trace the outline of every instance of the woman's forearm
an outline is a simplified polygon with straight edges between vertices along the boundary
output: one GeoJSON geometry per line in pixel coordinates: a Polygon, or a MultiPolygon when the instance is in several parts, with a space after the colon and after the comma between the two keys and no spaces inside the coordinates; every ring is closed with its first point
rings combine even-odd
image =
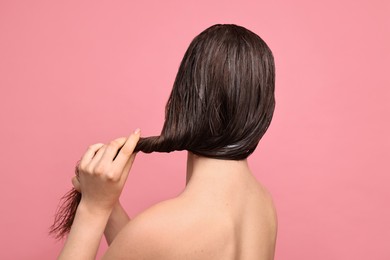
{"type": "Polygon", "coordinates": [[[104,235],[109,246],[110,245],[120,231],[130,220],[126,212],[121,205],[119,201],[118,201],[114,207],[108,221],[104,231],[104,235]]]}
{"type": "Polygon", "coordinates": [[[110,211],[92,211],[81,202],[78,207],[75,217],[74,221],[67,239],[58,259],[62,260],[73,259],[71,260],[84,259],[95,259],[105,227],[111,213],[110,211]]]}

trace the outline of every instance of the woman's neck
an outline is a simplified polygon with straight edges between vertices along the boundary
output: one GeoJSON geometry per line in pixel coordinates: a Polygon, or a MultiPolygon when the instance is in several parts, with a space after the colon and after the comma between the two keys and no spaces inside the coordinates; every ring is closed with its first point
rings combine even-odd
{"type": "Polygon", "coordinates": [[[225,160],[209,158],[196,155],[188,151],[187,161],[186,184],[185,193],[204,194],[208,197],[210,194],[223,196],[232,195],[240,189],[245,189],[249,182],[253,182],[255,179],[250,170],[246,159],[244,160],[225,160]]]}

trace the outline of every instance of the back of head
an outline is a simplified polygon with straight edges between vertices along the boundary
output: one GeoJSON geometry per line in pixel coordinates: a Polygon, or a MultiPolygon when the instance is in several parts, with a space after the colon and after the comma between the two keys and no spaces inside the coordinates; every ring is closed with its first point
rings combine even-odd
{"type": "MultiPolygon", "coordinates": [[[[160,136],[141,138],[137,144],[135,151],[152,152],[169,152],[179,150],[187,150],[198,155],[212,158],[238,160],[247,158],[255,149],[270,124],[275,106],[274,93],[275,76],[273,55],[271,51],[263,40],[259,36],[243,27],[231,24],[225,25],[218,24],[210,27],[194,38],[186,52],[179,68],[172,91],[166,106],[165,122],[160,136]]],[[[54,224],[50,227],[50,232],[59,239],[68,233],[72,225],[81,194],[73,189],[62,198],[63,202],[56,213],[54,224]]]]}
{"type": "Polygon", "coordinates": [[[169,152],[179,150],[187,150],[198,155],[214,158],[239,160],[247,158],[255,149],[270,124],[275,106],[274,92],[275,78],[274,59],[271,51],[267,45],[259,36],[245,28],[234,24],[217,24],[208,28],[194,38],[187,50],[181,63],[166,107],[165,122],[160,136],[141,139],[135,150],[147,152],[169,152]]]}

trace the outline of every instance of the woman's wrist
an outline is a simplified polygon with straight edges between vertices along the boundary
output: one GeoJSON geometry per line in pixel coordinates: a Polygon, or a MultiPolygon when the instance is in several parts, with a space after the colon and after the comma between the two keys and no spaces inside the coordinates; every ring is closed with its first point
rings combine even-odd
{"type": "Polygon", "coordinates": [[[97,205],[93,203],[88,202],[82,199],[81,200],[78,206],[77,211],[82,211],[79,213],[83,214],[87,214],[93,216],[98,217],[100,216],[105,217],[108,219],[112,212],[115,205],[114,205],[111,207],[104,207],[97,205]]]}

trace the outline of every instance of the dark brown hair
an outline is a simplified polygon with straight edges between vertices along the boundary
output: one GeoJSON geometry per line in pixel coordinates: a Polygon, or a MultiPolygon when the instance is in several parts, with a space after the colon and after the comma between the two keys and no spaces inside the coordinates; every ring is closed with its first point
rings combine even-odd
{"type": "MultiPolygon", "coordinates": [[[[135,149],[146,153],[157,152],[168,152],[186,150],[198,155],[208,157],[220,159],[239,160],[247,158],[256,148],[260,140],[266,131],[271,121],[275,105],[274,93],[275,77],[274,59],[271,50],[259,36],[244,27],[232,24],[217,24],[208,28],[193,39],[187,50],[181,63],[170,96],[166,105],[165,121],[160,135],[140,139],[135,149]]],[[[57,211],[55,221],[50,230],[58,239],[69,233],[81,195],[73,189],[63,197],[62,204],[57,211]]]]}

